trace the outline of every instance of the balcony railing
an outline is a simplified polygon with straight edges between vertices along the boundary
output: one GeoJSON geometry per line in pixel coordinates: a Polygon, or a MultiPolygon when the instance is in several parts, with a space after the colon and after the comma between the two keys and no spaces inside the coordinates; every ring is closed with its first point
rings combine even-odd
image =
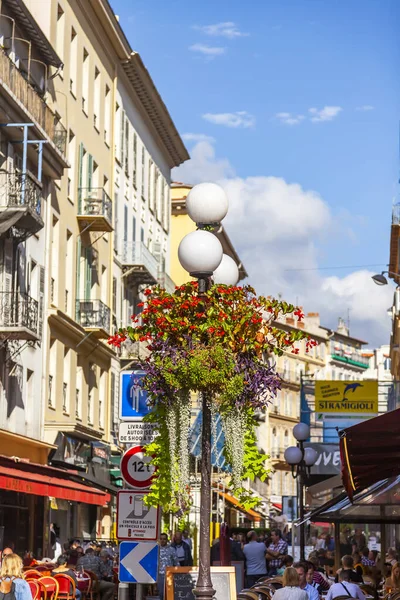
{"type": "Polygon", "coordinates": [[[39,339],[38,330],[39,332],[38,302],[27,294],[20,292],[16,292],[0,291],[0,335],[5,334],[9,337],[15,339],[39,339]]]}
{"type": "Polygon", "coordinates": [[[82,327],[86,329],[99,330],[99,332],[104,332],[105,335],[98,335],[101,337],[106,337],[110,331],[110,309],[100,300],[76,300],[76,320],[82,327]]]}
{"type": "Polygon", "coordinates": [[[112,204],[110,198],[103,188],[79,188],[78,218],[85,218],[85,220],[90,220],[89,228],[93,230],[108,231],[112,231],[112,204]]]}
{"type": "Polygon", "coordinates": [[[341,362],[346,363],[366,369],[369,367],[369,359],[357,353],[351,352],[347,353],[340,349],[332,349],[332,359],[341,362]]]}
{"type": "Polygon", "coordinates": [[[274,447],[276,448],[272,448],[270,452],[270,458],[273,459],[282,459],[283,461],[284,456],[285,448],[279,448],[274,447]]]}
{"type": "Polygon", "coordinates": [[[0,84],[8,88],[43,130],[61,153],[65,155],[67,134],[66,130],[59,121],[57,117],[33,87],[28,82],[13,62],[1,48],[0,50],[0,84]]]}
{"type": "Polygon", "coordinates": [[[157,260],[148,249],[143,242],[125,242],[122,249],[121,262],[128,267],[135,268],[139,279],[142,277],[143,283],[153,284],[157,283],[159,271],[159,264],[157,260]]]}
{"type": "Polygon", "coordinates": [[[40,185],[29,176],[29,174],[23,175],[19,172],[10,173],[8,172],[0,172],[0,182],[5,179],[5,185],[0,187],[0,206],[15,207],[30,206],[40,217],[41,213],[42,190],[40,185]]]}
{"type": "Polygon", "coordinates": [[[167,273],[159,271],[158,276],[158,284],[163,288],[169,293],[171,294],[175,292],[175,284],[171,278],[167,273]]]}

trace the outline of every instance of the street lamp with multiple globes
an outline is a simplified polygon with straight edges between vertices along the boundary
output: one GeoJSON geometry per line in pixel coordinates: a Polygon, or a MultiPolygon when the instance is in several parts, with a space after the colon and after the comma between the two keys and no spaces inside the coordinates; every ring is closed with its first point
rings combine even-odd
{"type": "Polygon", "coordinates": [[[305,552],[305,536],[304,513],[304,488],[306,476],[310,474],[310,470],[317,460],[317,452],[311,447],[304,448],[304,442],[309,439],[310,433],[310,427],[305,423],[299,422],[293,429],[293,435],[298,442],[296,446],[289,447],[285,450],[284,457],[286,461],[291,468],[292,476],[299,481],[298,494],[298,500],[300,524],[300,556],[301,560],[305,559],[304,550],[305,552]]]}
{"type": "MultiPolygon", "coordinates": [[[[228,212],[228,200],[223,188],[213,183],[202,183],[193,187],[186,199],[186,206],[189,217],[196,223],[198,229],[186,235],[182,240],[178,249],[179,260],[184,269],[193,277],[198,279],[198,291],[199,295],[207,293],[213,281],[226,285],[236,285],[239,278],[238,268],[232,259],[223,253],[222,245],[216,236],[206,229],[217,227],[228,212]]],[[[216,594],[212,586],[210,566],[210,528],[211,506],[211,429],[212,421],[211,410],[206,393],[202,393],[201,487],[200,528],[199,571],[198,578],[194,594],[198,600],[210,600],[216,594]]]]}

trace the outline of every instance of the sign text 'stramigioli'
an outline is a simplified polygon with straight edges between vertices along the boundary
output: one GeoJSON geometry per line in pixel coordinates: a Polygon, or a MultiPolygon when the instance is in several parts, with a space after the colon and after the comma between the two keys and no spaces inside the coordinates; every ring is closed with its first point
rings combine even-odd
{"type": "Polygon", "coordinates": [[[368,413],[373,414],[378,412],[378,381],[364,381],[315,381],[315,411],[323,413],[368,413]]]}

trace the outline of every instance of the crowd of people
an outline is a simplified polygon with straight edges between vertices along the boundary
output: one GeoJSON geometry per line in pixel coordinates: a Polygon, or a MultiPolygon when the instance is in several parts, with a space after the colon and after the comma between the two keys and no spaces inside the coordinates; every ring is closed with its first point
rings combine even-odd
{"type": "Polygon", "coordinates": [[[117,564],[117,554],[114,547],[90,542],[82,546],[79,540],[75,539],[64,545],[63,553],[58,555],[57,559],[45,558],[40,561],[36,560],[31,552],[26,552],[23,559],[13,551],[11,547],[4,548],[0,554],[1,565],[0,586],[0,595],[12,593],[9,597],[18,600],[32,600],[31,590],[25,578],[26,569],[34,569],[39,565],[46,565],[49,574],[54,576],[60,574],[68,575],[75,582],[75,600],[80,600],[81,593],[78,587],[79,576],[88,573],[95,574],[97,589],[100,600],[112,600],[116,593],[116,581],[114,568],[117,564]]]}

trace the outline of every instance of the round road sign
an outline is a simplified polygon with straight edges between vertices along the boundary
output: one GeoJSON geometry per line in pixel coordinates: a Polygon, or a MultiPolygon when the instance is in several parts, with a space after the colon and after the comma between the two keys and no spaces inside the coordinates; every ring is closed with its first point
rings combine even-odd
{"type": "Polygon", "coordinates": [[[145,449],[141,446],[137,446],[131,448],[126,451],[122,458],[120,467],[122,476],[125,482],[132,487],[143,489],[148,488],[151,484],[155,471],[155,467],[150,464],[151,457],[145,455],[145,449]]]}

